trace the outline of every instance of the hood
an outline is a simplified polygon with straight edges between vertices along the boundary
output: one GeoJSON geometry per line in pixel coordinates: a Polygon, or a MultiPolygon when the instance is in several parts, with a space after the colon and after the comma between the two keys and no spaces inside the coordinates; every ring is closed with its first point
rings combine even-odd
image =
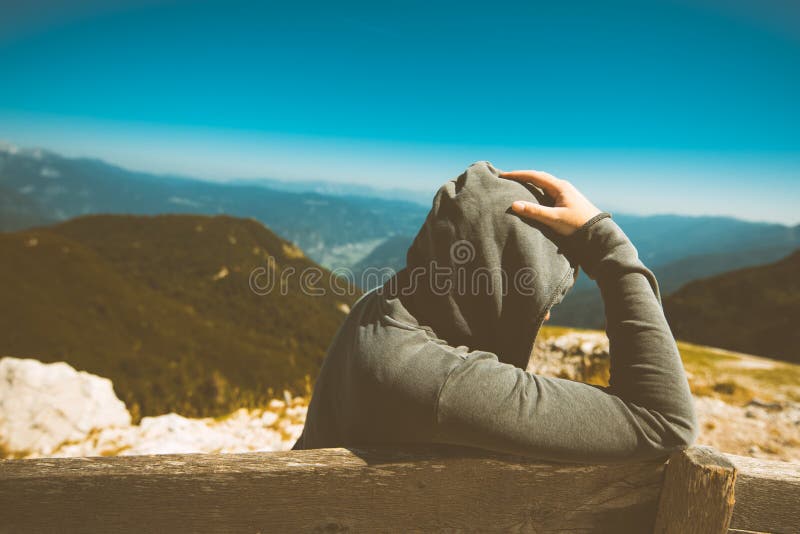
{"type": "Polygon", "coordinates": [[[452,345],[496,353],[500,361],[526,369],[537,334],[549,309],[562,299],[574,282],[577,271],[559,250],[556,234],[540,223],[526,220],[510,211],[512,202],[519,199],[551,206],[553,200],[534,186],[499,177],[499,171],[485,160],[473,164],[459,177],[444,184],[435,195],[431,210],[407,253],[406,267],[395,276],[397,297],[419,323],[431,329],[437,337],[452,345]]]}

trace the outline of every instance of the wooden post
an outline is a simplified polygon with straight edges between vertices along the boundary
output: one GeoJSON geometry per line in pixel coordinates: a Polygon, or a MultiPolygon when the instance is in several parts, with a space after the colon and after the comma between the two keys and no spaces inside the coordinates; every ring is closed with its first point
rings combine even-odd
{"type": "Polygon", "coordinates": [[[658,534],[727,534],[735,503],[734,492],[737,471],[735,466],[727,458],[710,447],[699,446],[674,453],[670,458],[666,469],[664,483],[661,491],[654,532],[658,534]]]}

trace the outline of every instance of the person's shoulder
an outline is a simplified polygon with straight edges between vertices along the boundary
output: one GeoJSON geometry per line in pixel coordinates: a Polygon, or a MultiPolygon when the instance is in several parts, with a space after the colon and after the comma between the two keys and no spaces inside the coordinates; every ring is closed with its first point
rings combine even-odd
{"type": "Polygon", "coordinates": [[[362,294],[352,305],[344,322],[353,326],[370,323],[378,320],[382,313],[379,295],[375,288],[362,294]]]}
{"type": "Polygon", "coordinates": [[[411,365],[415,368],[446,361],[456,364],[464,360],[468,351],[465,347],[453,347],[435,336],[431,330],[408,320],[401,314],[397,314],[393,306],[376,293],[361,302],[358,311],[355,306],[352,312],[358,312],[348,328],[349,348],[350,357],[358,361],[360,366],[377,373],[388,367],[411,365]]]}

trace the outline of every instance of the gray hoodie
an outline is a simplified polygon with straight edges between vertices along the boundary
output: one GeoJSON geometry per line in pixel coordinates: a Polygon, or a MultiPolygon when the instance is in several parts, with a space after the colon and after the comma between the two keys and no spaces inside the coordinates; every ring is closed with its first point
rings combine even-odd
{"type": "Polygon", "coordinates": [[[543,225],[521,218],[509,209],[515,199],[552,205],[552,200],[536,187],[498,177],[499,171],[487,162],[478,162],[439,189],[427,218],[407,253],[407,266],[382,286],[361,296],[333,339],[315,383],[303,432],[293,449],[421,443],[441,443],[468,446],[550,460],[571,462],[626,461],[656,458],[693,444],[698,432],[692,398],[675,342],[664,317],[656,278],[639,260],[636,249],[607,212],[596,216],[570,237],[557,236],[543,225]],[[579,265],[599,286],[604,299],[611,358],[611,379],[609,388],[526,372],[534,341],[548,310],[562,299],[576,279],[579,265]]]}

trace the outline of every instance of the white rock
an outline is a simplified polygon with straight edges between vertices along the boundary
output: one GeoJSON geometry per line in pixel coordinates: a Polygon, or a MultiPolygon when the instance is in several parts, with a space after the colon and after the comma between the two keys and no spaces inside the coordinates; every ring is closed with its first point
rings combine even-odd
{"type": "Polygon", "coordinates": [[[273,425],[277,422],[279,417],[276,413],[269,411],[264,411],[261,416],[261,420],[263,425],[268,427],[273,425]]]}
{"type": "Polygon", "coordinates": [[[606,336],[598,333],[584,332],[570,332],[563,335],[547,340],[547,344],[551,350],[559,351],[567,355],[572,355],[603,356],[608,354],[608,340],[606,336]]]}
{"type": "Polygon", "coordinates": [[[221,419],[208,418],[192,419],[174,413],[142,419],[139,425],[131,425],[131,418],[123,403],[115,396],[110,380],[75,370],[65,363],[46,364],[30,359],[3,358],[0,362],[0,447],[12,457],[127,455],[180,453],[226,453],[289,450],[301,433],[307,409],[305,399],[284,394],[284,399],[271,400],[269,409],[250,410],[242,408],[221,419]]]}
{"type": "Polygon", "coordinates": [[[275,411],[281,411],[285,408],[286,404],[281,400],[277,399],[273,399],[269,401],[268,406],[269,409],[275,411]]]}
{"type": "Polygon", "coordinates": [[[64,362],[44,364],[36,360],[5,357],[0,360],[0,446],[11,456],[46,456],[54,454],[59,448],[69,443],[84,441],[92,432],[111,427],[128,427],[131,422],[131,417],[123,402],[116,397],[111,381],[85,372],[79,372],[64,362]]]}

